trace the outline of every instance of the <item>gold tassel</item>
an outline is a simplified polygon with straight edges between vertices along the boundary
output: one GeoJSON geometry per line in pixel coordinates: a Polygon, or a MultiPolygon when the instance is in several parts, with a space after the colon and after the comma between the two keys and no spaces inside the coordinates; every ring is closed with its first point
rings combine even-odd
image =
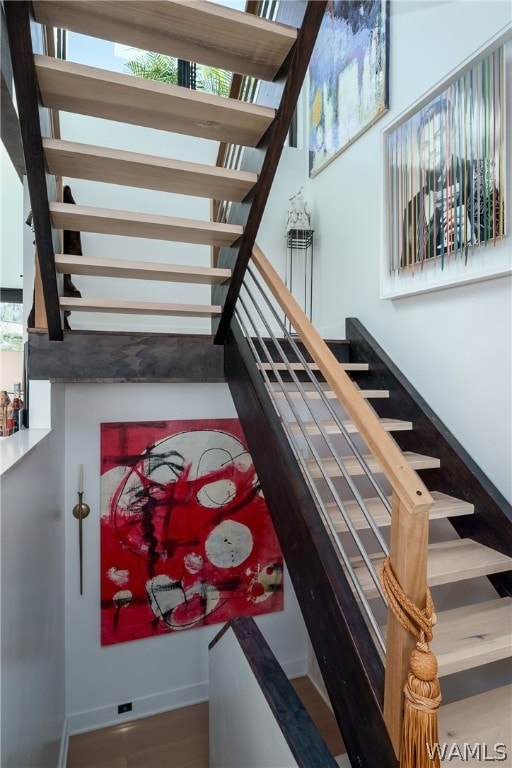
{"type": "Polygon", "coordinates": [[[438,742],[438,734],[437,711],[441,702],[441,694],[439,681],[437,677],[438,664],[435,656],[430,650],[427,643],[417,643],[417,650],[412,651],[408,677],[404,688],[405,700],[400,763],[400,768],[440,768],[439,753],[434,751],[438,742]]]}
{"type": "Polygon", "coordinates": [[[440,768],[440,758],[437,749],[438,739],[437,711],[442,700],[439,680],[437,676],[438,667],[437,660],[427,644],[432,640],[436,618],[430,590],[426,587],[426,605],[424,609],[420,609],[405,595],[392,570],[389,556],[381,563],[380,580],[391,610],[401,625],[418,639],[415,650],[411,653],[408,677],[403,689],[405,697],[400,756],[400,768],[440,768]]]}

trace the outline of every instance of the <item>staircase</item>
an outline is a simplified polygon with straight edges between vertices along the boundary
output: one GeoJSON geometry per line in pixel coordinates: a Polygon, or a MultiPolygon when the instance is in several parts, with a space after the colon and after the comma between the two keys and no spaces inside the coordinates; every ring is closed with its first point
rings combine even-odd
{"type": "MultiPolygon", "coordinates": [[[[250,254],[324,9],[324,2],[282,4],[275,21],[202,1],[190,3],[146,0],[125,5],[110,0],[70,2],[38,0],[34,2],[6,2],[6,16],[25,152],[46,321],[50,340],[63,340],[61,312],[72,312],[82,330],[88,327],[81,314],[88,312],[94,329],[98,313],[147,316],[218,319],[214,326],[229,326],[229,307],[221,321],[227,294],[231,306],[239,288],[230,278],[236,268],[239,281],[250,254]],[[259,83],[257,98],[251,103],[239,99],[236,87],[229,98],[55,58],[53,47],[53,29],[63,27],[74,32],[223,69],[259,83]],[[95,145],[60,136],[60,112],[159,130],[241,147],[244,151],[240,167],[234,168],[95,145]],[[77,205],[63,202],[55,179],[86,180],[211,200],[212,205],[226,200],[230,205],[229,219],[217,221],[97,206],[94,199],[77,201],[77,205]],[[112,258],[87,253],[85,258],[63,254],[57,231],[63,230],[140,239],[144,258],[117,258],[122,248],[114,239],[112,258]],[[183,283],[213,286],[212,300],[204,302],[204,291],[199,291],[197,302],[133,300],[139,288],[129,290],[121,279],[182,284],[176,296],[183,295],[183,283]],[[161,262],[151,256],[151,240],[180,244],[204,246],[204,251],[193,250],[198,263],[161,262]],[[61,274],[100,278],[100,282],[83,282],[99,288],[98,295],[62,296],[61,274]],[[216,249],[216,263],[206,266],[210,249],[216,249]],[[44,110],[39,124],[38,97],[44,110]]],[[[160,287],[158,295],[173,295],[160,287]]]]}
{"type": "Polygon", "coordinates": [[[225,372],[272,515],[351,764],[371,768],[396,766],[394,743],[383,718],[386,612],[374,574],[389,545],[395,490],[388,479],[391,470],[411,480],[431,501],[427,577],[439,612],[434,644],[443,683],[457,682],[440,714],[441,742],[506,743],[512,755],[512,739],[505,731],[506,704],[512,692],[511,685],[492,687],[493,666],[510,658],[511,591],[510,510],[485,481],[465,494],[453,480],[460,465],[444,474],[445,444],[436,452],[433,438],[409,441],[420,423],[410,405],[402,412],[386,412],[387,404],[396,401],[394,390],[380,383],[375,358],[356,341],[341,346],[327,374],[322,361],[295,355],[271,358],[262,335],[242,330],[235,307],[324,8],[325,2],[281,2],[277,22],[203,2],[120,2],[116,0],[35,0],[31,20],[29,3],[6,0],[5,8],[25,152],[46,327],[41,325],[57,360],[65,348],[87,367],[92,347],[83,352],[81,334],[62,330],[62,311],[72,311],[72,318],[102,315],[211,318],[215,342],[225,345],[225,372]],[[222,68],[261,81],[255,103],[201,93],[58,59],[45,46],[40,26],[57,27],[222,68]],[[59,136],[58,111],[243,146],[240,167],[234,168],[95,145],[59,136]],[[210,220],[94,206],[94,199],[63,204],[55,180],[64,177],[157,191],[228,204],[229,216],[210,220]],[[91,252],[79,257],[63,253],[58,230],[140,239],[145,258],[127,259],[117,252],[106,258],[91,252]],[[193,302],[122,299],[125,281],[184,286],[211,286],[211,300],[193,302]],[[152,258],[147,240],[215,248],[211,263],[176,263],[152,258]],[[120,281],[92,296],[64,297],[61,291],[62,274],[120,281]],[[352,379],[356,417],[340,404],[337,380],[347,373],[352,379]],[[369,404],[375,439],[362,436],[359,416],[369,404]],[[489,685],[471,696],[472,680],[479,668],[488,673],[489,685]],[[383,449],[387,465],[375,458],[375,447],[383,449]],[[469,691],[467,698],[456,701],[456,690],[469,691]],[[365,539],[364,555],[353,543],[365,539]],[[39,120],[38,92],[43,108],[39,120]]]}
{"type": "MultiPolygon", "coordinates": [[[[512,612],[512,509],[357,320],[347,320],[347,341],[331,343],[332,359],[314,349],[314,332],[258,248],[253,255],[259,277],[250,268],[251,286],[241,293],[242,312],[227,342],[226,372],[267,499],[274,501],[273,517],[301,605],[317,601],[322,590],[322,607],[329,613],[340,597],[329,595],[330,581],[342,578],[330,559],[334,553],[355,597],[355,608],[365,617],[368,633],[381,660],[388,659],[391,638],[385,639],[388,615],[376,574],[395,534],[389,532],[395,512],[392,485],[331,386],[330,375],[340,380],[347,371],[351,387],[369,404],[384,433],[392,433],[409,467],[416,469],[433,498],[429,513],[427,577],[438,615],[431,647],[437,657],[444,702],[439,714],[439,734],[443,766],[473,757],[477,766],[509,749],[512,738],[509,715],[512,690],[510,675],[512,612]],[[287,335],[284,322],[275,336],[264,338],[256,320],[260,303],[255,297],[257,287],[275,298],[276,311],[284,311],[297,336],[287,335]],[[316,547],[323,562],[307,559],[311,578],[295,572],[306,552],[316,547]],[[266,485],[267,474],[281,478],[284,488],[266,485]],[[324,533],[315,526],[318,515],[325,521],[324,533]],[[301,531],[297,521],[301,517],[309,530],[301,531]],[[305,493],[311,498],[311,511],[304,500],[305,493]],[[265,392],[270,404],[262,403],[265,392]]],[[[361,633],[356,655],[344,635],[335,636],[332,657],[322,634],[335,631],[313,606],[306,620],[324,682],[339,723],[352,764],[387,766],[385,753],[373,754],[354,738],[352,731],[360,725],[361,712],[349,715],[353,700],[347,702],[333,677],[333,664],[355,665],[365,643],[361,633]],[[318,637],[310,628],[318,623],[318,637]]],[[[344,619],[351,621],[349,601],[345,594],[344,619]]],[[[269,298],[267,316],[274,312],[269,298]]],[[[410,555],[413,573],[416,555],[410,555]]]]}
{"type": "MultiPolygon", "coordinates": [[[[457,744],[462,751],[464,743],[486,745],[479,753],[482,759],[472,765],[485,765],[484,755],[494,756],[495,744],[511,744],[510,707],[512,692],[510,673],[512,614],[512,598],[505,584],[510,584],[511,557],[470,538],[459,538],[452,524],[456,519],[474,515],[474,505],[468,501],[436,490],[430,490],[434,501],[430,511],[432,543],[428,546],[428,579],[437,609],[437,620],[432,648],[437,657],[441,684],[447,704],[441,707],[439,717],[440,743],[457,744]],[[485,577],[498,578],[499,573],[505,576],[497,592],[485,577]],[[458,699],[461,691],[468,691],[483,686],[483,692],[458,699]],[[506,661],[508,665],[495,664],[506,661]]],[[[330,458],[321,432],[333,437],[342,464],[352,477],[363,477],[364,471],[355,457],[343,455],[343,440],[340,429],[330,416],[320,395],[310,387],[304,394],[291,382],[276,400],[281,418],[286,421],[292,435],[302,436],[302,432],[286,401],[289,392],[292,401],[301,402],[302,426],[325,455],[322,468],[314,458],[307,458],[306,463],[310,476],[321,485],[325,471],[329,478],[338,479],[342,475],[338,462],[330,458]]],[[[349,524],[358,532],[370,533],[370,523],[354,500],[345,501],[343,513],[337,503],[332,501],[324,481],[325,506],[335,531],[348,550],[350,537],[349,524]]],[[[351,564],[365,595],[374,605],[375,613],[383,620],[378,608],[379,594],[372,575],[360,556],[352,556],[351,564]]],[[[442,461],[438,456],[405,451],[404,455],[411,466],[420,472],[428,487],[435,489],[437,484],[429,482],[430,471],[440,469],[442,461]]],[[[389,529],[391,517],[381,499],[370,495],[364,501],[374,523],[382,532],[389,529]]],[[[381,420],[383,427],[394,435],[414,431],[413,422],[384,416],[381,420]]],[[[367,398],[389,403],[389,390],[359,390],[367,398]]],[[[339,406],[335,405],[347,433],[353,434],[358,432],[339,406]]],[[[379,476],[381,471],[372,456],[365,456],[366,461],[373,473],[379,476]]],[[[356,383],[359,373],[356,363],[345,364],[356,383]]],[[[383,557],[381,553],[375,551],[370,557],[376,571],[383,557]]],[[[315,376],[317,366],[310,366],[315,376]]]]}

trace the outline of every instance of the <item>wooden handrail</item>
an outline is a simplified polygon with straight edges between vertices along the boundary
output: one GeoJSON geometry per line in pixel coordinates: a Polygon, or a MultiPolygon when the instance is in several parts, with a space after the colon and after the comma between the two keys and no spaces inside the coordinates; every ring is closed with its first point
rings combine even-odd
{"type": "Polygon", "coordinates": [[[342,404],[370,450],[375,457],[408,512],[419,513],[430,509],[433,499],[415,471],[411,467],[393,439],[383,428],[377,416],[365,399],[359,394],[346,372],[342,370],[336,359],[259,247],[255,245],[253,249],[253,260],[274,297],[293,325],[299,337],[342,404]]]}

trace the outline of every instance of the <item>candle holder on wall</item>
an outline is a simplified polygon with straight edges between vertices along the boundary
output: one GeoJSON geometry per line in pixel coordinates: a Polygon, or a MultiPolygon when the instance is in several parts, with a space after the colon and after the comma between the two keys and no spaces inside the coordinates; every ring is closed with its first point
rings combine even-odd
{"type": "Polygon", "coordinates": [[[83,595],[83,520],[90,514],[90,506],[83,502],[83,497],[84,493],[83,488],[83,465],[80,465],[79,479],[78,502],[73,508],[72,512],[74,517],[79,521],[79,568],[80,590],[80,595],[83,595]]]}

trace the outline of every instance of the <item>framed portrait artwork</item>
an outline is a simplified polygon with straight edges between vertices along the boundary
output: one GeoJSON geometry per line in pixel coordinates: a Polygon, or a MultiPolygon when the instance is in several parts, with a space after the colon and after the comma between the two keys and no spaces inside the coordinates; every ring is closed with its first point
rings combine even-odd
{"type": "Polygon", "coordinates": [[[468,278],[477,266],[480,277],[492,274],[495,261],[491,256],[493,250],[502,245],[505,234],[505,150],[504,65],[505,49],[501,45],[465,71],[444,88],[384,134],[385,174],[384,198],[388,284],[393,284],[400,296],[400,283],[407,287],[415,278],[416,286],[445,286],[463,281],[466,268],[468,278]]]}
{"type": "Polygon", "coordinates": [[[106,645],[182,631],[226,621],[234,615],[254,615],[283,610],[283,558],[240,423],[236,418],[203,420],[103,423],[101,431],[101,643],[106,645]]]}
{"type": "Polygon", "coordinates": [[[314,176],[342,152],[379,119],[388,110],[389,34],[389,0],[338,0],[328,4],[311,59],[309,70],[309,144],[310,176],[314,176]]]}

